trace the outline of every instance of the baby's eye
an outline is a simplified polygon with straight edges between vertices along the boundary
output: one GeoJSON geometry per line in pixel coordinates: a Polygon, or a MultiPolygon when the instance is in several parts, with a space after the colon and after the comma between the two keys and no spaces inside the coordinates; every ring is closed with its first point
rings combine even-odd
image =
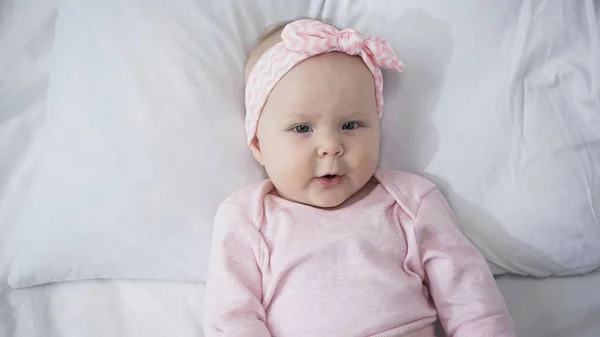
{"type": "Polygon", "coordinates": [[[293,130],[298,133],[306,133],[310,131],[310,127],[308,125],[305,124],[301,125],[295,126],[293,130]]]}
{"type": "Polygon", "coordinates": [[[357,122],[347,122],[343,124],[342,129],[345,130],[352,130],[358,128],[358,126],[359,126],[357,122]]]}

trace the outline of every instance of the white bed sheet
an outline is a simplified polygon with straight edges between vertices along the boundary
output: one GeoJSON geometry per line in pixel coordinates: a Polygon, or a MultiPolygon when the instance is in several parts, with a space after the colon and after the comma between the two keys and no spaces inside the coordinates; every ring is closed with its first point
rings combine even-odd
{"type": "MultiPolygon", "coordinates": [[[[192,283],[157,281],[104,281],[94,280],[51,284],[32,288],[12,290],[0,290],[0,337],[88,337],[121,336],[166,337],[202,337],[202,303],[205,288],[203,283],[192,283]]],[[[600,283],[600,271],[589,275],[561,278],[534,279],[521,277],[500,277],[498,283],[513,316],[518,336],[529,337],[600,337],[600,295],[597,290],[600,283]]]]}
{"type": "Polygon", "coordinates": [[[503,294],[515,323],[518,336],[529,337],[600,337],[600,272],[595,272],[590,274],[572,277],[539,279],[513,276],[504,276],[497,279],[498,286],[503,294]]]}

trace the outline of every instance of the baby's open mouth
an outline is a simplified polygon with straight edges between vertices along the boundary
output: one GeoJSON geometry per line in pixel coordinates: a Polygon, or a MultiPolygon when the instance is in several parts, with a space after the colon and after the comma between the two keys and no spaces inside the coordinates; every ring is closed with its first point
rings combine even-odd
{"type": "Polygon", "coordinates": [[[343,177],[344,176],[332,174],[328,174],[322,176],[318,178],[319,182],[324,186],[332,186],[336,185],[340,183],[343,177]]]}

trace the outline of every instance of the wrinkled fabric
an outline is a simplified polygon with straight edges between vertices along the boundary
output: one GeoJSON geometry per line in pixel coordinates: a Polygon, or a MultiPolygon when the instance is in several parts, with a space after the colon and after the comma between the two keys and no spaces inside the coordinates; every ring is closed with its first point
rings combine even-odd
{"type": "Polygon", "coordinates": [[[510,316],[485,260],[457,228],[453,214],[444,198],[431,182],[418,176],[398,171],[388,171],[375,174],[379,184],[369,195],[346,208],[326,210],[292,202],[269,194],[273,187],[270,181],[247,187],[224,201],[217,213],[207,289],[205,332],[208,337],[232,336],[399,336],[409,334],[431,325],[439,317],[448,337],[471,336],[507,337],[515,336],[510,316]]]}

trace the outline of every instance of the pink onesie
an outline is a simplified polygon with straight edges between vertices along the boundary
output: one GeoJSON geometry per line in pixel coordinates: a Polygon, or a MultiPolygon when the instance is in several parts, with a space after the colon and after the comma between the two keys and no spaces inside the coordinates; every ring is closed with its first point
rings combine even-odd
{"type": "Polygon", "coordinates": [[[292,202],[269,194],[273,187],[269,180],[245,188],[231,196],[221,204],[216,215],[205,312],[205,331],[207,337],[226,336],[260,337],[265,336],[293,337],[352,336],[433,336],[433,323],[439,318],[448,337],[515,337],[512,321],[484,259],[457,228],[454,217],[445,199],[432,183],[422,177],[399,171],[379,171],[375,176],[379,183],[369,195],[349,207],[336,210],[324,210],[292,202]]]}

